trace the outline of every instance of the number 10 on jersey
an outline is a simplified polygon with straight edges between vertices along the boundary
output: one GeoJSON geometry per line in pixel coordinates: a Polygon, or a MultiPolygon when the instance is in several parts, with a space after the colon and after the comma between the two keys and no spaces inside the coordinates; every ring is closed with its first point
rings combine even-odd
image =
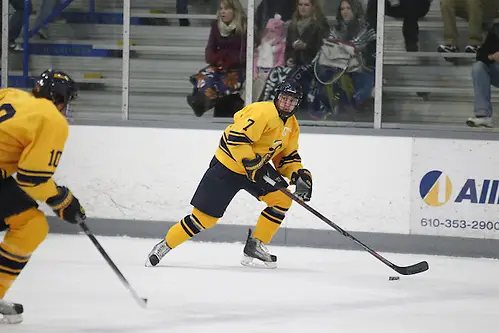
{"type": "Polygon", "coordinates": [[[50,153],[50,160],[48,166],[57,168],[61,157],[62,153],[61,151],[52,150],[50,153]]]}

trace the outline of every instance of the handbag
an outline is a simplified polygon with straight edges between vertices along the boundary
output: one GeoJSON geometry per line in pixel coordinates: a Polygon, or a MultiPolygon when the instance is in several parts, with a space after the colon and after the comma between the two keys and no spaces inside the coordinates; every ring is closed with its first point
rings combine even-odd
{"type": "Polygon", "coordinates": [[[340,40],[324,39],[321,47],[314,61],[314,73],[317,80],[324,85],[328,85],[333,83],[339,79],[345,72],[355,72],[362,71],[363,67],[359,53],[357,51],[356,46],[352,43],[340,40]],[[331,68],[337,68],[341,70],[337,73],[334,76],[329,82],[324,82],[318,77],[317,70],[318,65],[331,68]]]}

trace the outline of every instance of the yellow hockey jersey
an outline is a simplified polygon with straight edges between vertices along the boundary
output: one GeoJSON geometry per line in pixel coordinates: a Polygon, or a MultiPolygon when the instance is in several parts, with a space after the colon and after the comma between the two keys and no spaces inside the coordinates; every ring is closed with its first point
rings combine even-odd
{"type": "Polygon", "coordinates": [[[300,130],[297,119],[293,116],[287,119],[286,124],[282,121],[273,102],[256,102],[245,107],[234,115],[234,122],[225,129],[215,154],[216,158],[228,168],[236,173],[245,175],[246,171],[242,163],[244,158],[254,159],[258,153],[266,162],[272,161],[279,173],[285,177],[290,178],[292,173],[302,168],[301,159],[298,153],[298,139],[300,130]]]}
{"type": "Polygon", "coordinates": [[[0,178],[4,179],[17,172],[16,179],[21,188],[35,200],[45,201],[58,193],[56,186],[52,178],[60,160],[68,135],[69,126],[67,121],[50,100],[40,98],[36,98],[30,93],[17,89],[0,89],[0,178]]]}

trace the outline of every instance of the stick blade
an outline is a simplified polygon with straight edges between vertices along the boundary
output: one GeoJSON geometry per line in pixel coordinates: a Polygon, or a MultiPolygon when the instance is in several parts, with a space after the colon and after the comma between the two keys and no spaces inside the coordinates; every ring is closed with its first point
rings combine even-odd
{"type": "Polygon", "coordinates": [[[429,268],[429,264],[425,261],[423,261],[416,264],[410,266],[404,267],[395,266],[394,268],[399,274],[404,275],[411,275],[420,273],[428,270],[429,268]]]}

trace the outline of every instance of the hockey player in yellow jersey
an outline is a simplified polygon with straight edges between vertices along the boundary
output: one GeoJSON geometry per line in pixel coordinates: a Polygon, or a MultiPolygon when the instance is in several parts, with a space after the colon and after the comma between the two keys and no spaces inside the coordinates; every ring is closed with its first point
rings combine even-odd
{"type": "Polygon", "coordinates": [[[278,229],[292,203],[291,199],[278,189],[289,186],[282,176],[291,180],[291,184],[296,185],[295,194],[305,201],[310,201],[312,190],[312,177],[310,172],[303,167],[298,150],[299,126],[295,114],[302,99],[302,89],[298,83],[292,81],[281,83],[274,101],[253,103],[245,107],[234,115],[234,122],[225,129],[217,149],[208,169],[201,180],[191,201],[193,211],[169,229],[164,239],[155,245],[147,257],[146,266],[156,266],[169,251],[204,230],[214,226],[221,217],[237,192],[244,189],[259,200],[264,202],[268,205],[260,214],[253,235],[250,228],[243,252],[242,265],[271,268],[277,267],[277,257],[269,252],[264,244],[269,244],[278,229]],[[264,174],[277,182],[275,188],[263,180],[264,174]]]}
{"type": "Polygon", "coordinates": [[[7,231],[0,246],[0,324],[14,324],[22,321],[23,305],[4,300],[5,294],[28,262],[32,254],[48,233],[48,224],[42,211],[38,210],[37,201],[46,202],[59,218],[71,223],[76,223],[85,218],[85,213],[79,202],[66,187],[57,185],[52,178],[60,161],[68,134],[68,123],[62,112],[68,111],[70,103],[77,95],[75,83],[69,76],[62,72],[47,70],[41,74],[31,93],[14,88],[0,89],[0,231],[7,231]]]}

